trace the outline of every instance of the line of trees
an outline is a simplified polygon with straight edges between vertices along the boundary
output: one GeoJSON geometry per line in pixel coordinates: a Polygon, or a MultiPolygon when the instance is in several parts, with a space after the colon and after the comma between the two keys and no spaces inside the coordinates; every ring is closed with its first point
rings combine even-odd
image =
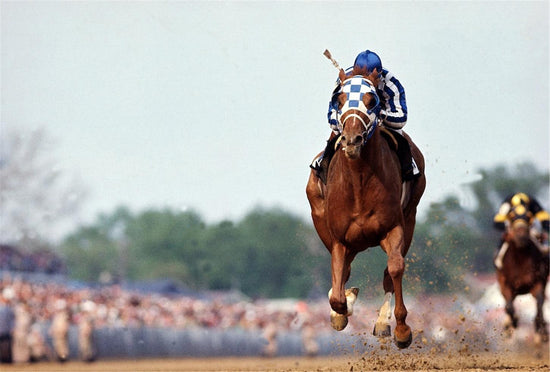
{"type": "Polygon", "coordinates": [[[198,290],[206,289],[219,290],[237,289],[252,297],[286,297],[307,296],[315,286],[315,277],[322,277],[326,264],[326,255],[318,240],[314,239],[314,232],[311,226],[293,215],[278,209],[255,209],[239,222],[225,221],[208,226],[195,211],[178,212],[170,209],[148,210],[136,215],[131,214],[128,209],[121,207],[110,215],[102,215],[92,226],[82,227],[66,238],[61,246],[71,277],[86,281],[96,281],[100,278],[115,281],[138,281],[168,278],[177,280],[189,287],[198,290]]]}

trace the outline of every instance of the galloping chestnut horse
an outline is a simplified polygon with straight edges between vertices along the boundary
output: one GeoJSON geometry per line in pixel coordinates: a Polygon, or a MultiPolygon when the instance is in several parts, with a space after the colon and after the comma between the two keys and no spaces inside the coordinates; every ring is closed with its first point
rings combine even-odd
{"type": "Polygon", "coordinates": [[[534,322],[537,343],[548,340],[548,330],[543,314],[543,306],[545,298],[545,290],[549,275],[549,255],[542,253],[537,246],[538,242],[530,235],[530,217],[524,205],[518,205],[509,212],[509,227],[503,236],[506,252],[502,260],[502,268],[497,270],[497,277],[501,292],[506,302],[505,308],[507,315],[504,328],[511,330],[517,327],[518,319],[515,313],[513,303],[516,296],[530,293],[535,297],[537,305],[537,311],[534,322]]]}
{"type": "Polygon", "coordinates": [[[342,151],[336,151],[329,168],[326,185],[311,171],[306,189],[314,225],[321,239],[331,254],[332,288],[329,292],[329,301],[331,308],[331,324],[337,331],[345,328],[358,292],[357,288],[344,289],[351,273],[351,262],[358,253],[370,247],[381,246],[388,256],[387,266],[384,271],[383,287],[385,292],[385,299],[373,332],[378,336],[390,336],[391,298],[395,292],[395,340],[398,347],[407,348],[412,340],[411,329],[406,323],[407,310],[403,302],[402,281],[405,266],[404,259],[412,240],[417,207],[426,185],[423,155],[407,135],[403,134],[410,144],[412,153],[421,174],[412,181],[402,183],[400,162],[394,150],[383,136],[375,113],[379,100],[372,82],[363,75],[349,77],[340,69],[340,79],[343,86],[351,80],[368,86],[368,92],[361,97],[359,103],[350,104],[347,94],[343,92],[338,98],[341,111],[340,121],[342,132],[339,142],[342,151]]]}

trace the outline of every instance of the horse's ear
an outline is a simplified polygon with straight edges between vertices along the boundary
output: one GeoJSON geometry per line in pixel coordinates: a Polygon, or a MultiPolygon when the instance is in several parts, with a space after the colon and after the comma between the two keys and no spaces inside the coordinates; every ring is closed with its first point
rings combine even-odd
{"type": "Polygon", "coordinates": [[[344,82],[342,81],[346,80],[347,76],[344,70],[342,69],[340,69],[339,72],[339,78],[340,82],[344,82]]]}
{"type": "Polygon", "coordinates": [[[374,108],[376,105],[377,100],[376,99],[375,95],[372,93],[367,93],[363,96],[362,100],[365,105],[366,108],[370,110],[374,108]]]}

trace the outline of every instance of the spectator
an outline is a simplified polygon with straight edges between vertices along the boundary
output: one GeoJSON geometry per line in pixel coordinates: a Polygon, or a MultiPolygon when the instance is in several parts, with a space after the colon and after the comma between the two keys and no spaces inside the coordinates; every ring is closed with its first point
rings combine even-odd
{"type": "Polygon", "coordinates": [[[78,335],[79,351],[81,360],[88,362],[92,362],[95,358],[95,350],[93,342],[93,318],[92,314],[95,309],[95,304],[91,301],[87,300],[82,305],[82,311],[83,313],[79,321],[79,330],[78,335]]]}
{"type": "Polygon", "coordinates": [[[263,355],[267,357],[272,357],[276,356],[278,350],[277,339],[277,332],[278,334],[277,326],[274,322],[270,322],[264,329],[264,337],[267,341],[267,346],[266,344],[263,350],[263,355]]]}
{"type": "Polygon", "coordinates": [[[41,327],[35,323],[31,328],[27,341],[29,346],[30,354],[30,362],[36,363],[34,362],[46,361],[51,359],[51,351],[47,345],[44,338],[42,334],[41,327]]]}
{"type": "Polygon", "coordinates": [[[0,363],[13,363],[12,346],[13,331],[15,326],[15,315],[12,306],[12,300],[15,294],[11,287],[4,288],[0,297],[0,363]]]}
{"type": "Polygon", "coordinates": [[[66,307],[66,300],[58,299],[55,304],[56,313],[53,318],[52,324],[50,328],[50,334],[53,340],[54,351],[58,361],[63,362],[67,361],[69,357],[68,335],[69,325],[69,316],[66,307]]]}
{"type": "Polygon", "coordinates": [[[15,318],[15,326],[13,334],[13,361],[16,363],[28,363],[30,360],[30,349],[28,343],[28,338],[32,321],[28,309],[28,305],[25,303],[20,303],[16,305],[15,318]]]}

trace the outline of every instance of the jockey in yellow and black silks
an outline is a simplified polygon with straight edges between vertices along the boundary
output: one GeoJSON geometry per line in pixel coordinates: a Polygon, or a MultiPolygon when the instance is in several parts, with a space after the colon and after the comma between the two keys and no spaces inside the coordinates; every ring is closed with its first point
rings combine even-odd
{"type": "MultiPolygon", "coordinates": [[[[532,238],[541,252],[547,254],[548,252],[548,238],[550,223],[550,216],[548,212],[542,208],[539,202],[533,197],[519,191],[518,193],[512,194],[505,198],[500,207],[498,212],[494,217],[494,227],[503,231],[507,229],[511,218],[510,213],[512,209],[520,205],[524,207],[531,217],[530,222],[530,231],[532,238]]],[[[499,270],[502,266],[502,260],[506,252],[507,247],[504,242],[499,248],[494,261],[495,265],[499,270]]]]}

